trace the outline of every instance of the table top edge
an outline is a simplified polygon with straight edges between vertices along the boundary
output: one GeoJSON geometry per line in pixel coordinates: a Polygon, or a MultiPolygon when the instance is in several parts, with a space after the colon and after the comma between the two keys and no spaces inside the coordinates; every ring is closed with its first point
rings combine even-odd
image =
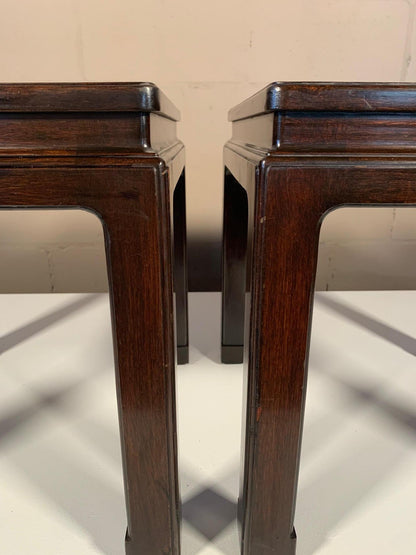
{"type": "Polygon", "coordinates": [[[268,85],[230,110],[228,114],[229,121],[234,121],[272,112],[284,111],[359,112],[416,112],[416,83],[388,82],[281,82],[276,81],[268,85]]]}
{"type": "Polygon", "coordinates": [[[158,113],[176,121],[180,120],[180,112],[159,88],[152,82],[93,82],[63,83],[0,83],[0,113],[81,112],[151,112],[158,113]]]}

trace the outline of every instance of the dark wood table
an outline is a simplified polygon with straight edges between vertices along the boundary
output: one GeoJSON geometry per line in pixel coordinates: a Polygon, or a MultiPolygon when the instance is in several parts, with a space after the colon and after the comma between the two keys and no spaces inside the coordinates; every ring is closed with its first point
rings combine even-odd
{"type": "Polygon", "coordinates": [[[173,286],[175,280],[178,362],[187,362],[188,356],[184,147],[175,134],[179,113],[157,87],[148,83],[99,83],[93,84],[0,84],[0,208],[38,208],[83,209],[94,213],[102,222],[105,237],[112,312],[116,375],[128,521],[126,551],[128,555],[179,554],[179,501],[177,463],[174,372],[175,366],[173,286]]]}
{"type": "Polygon", "coordinates": [[[242,528],[242,552],[246,555],[294,555],[296,541],[294,514],[305,396],[310,326],[320,227],[326,214],[341,206],[416,205],[416,86],[411,84],[327,83],[273,83],[229,112],[232,123],[232,138],[225,146],[222,354],[223,362],[239,362],[243,356],[243,336],[245,348],[247,403],[245,446],[239,512],[242,528]]]}

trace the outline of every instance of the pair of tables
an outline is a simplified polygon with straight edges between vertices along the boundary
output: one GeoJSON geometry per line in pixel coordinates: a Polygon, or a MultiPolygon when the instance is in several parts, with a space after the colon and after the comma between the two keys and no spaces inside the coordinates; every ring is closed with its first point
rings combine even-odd
{"type": "MultiPolygon", "coordinates": [[[[329,211],[343,205],[416,205],[415,146],[416,87],[410,85],[378,84],[275,84],[271,85],[230,112],[234,135],[225,148],[225,167],[222,356],[224,362],[239,362],[245,344],[247,397],[246,434],[239,513],[242,527],[242,552],[246,555],[294,555],[296,536],[293,525],[305,391],[305,373],[308,356],[309,333],[320,224],[329,211]]],[[[118,399],[128,521],[126,549],[127,555],[179,553],[179,507],[174,384],[175,348],[173,289],[176,293],[176,337],[178,362],[186,362],[188,353],[184,151],[176,136],[177,111],[153,84],[6,85],[0,86],[0,206],[4,208],[81,208],[92,211],[102,220],[105,234],[112,306],[118,399]]]]}

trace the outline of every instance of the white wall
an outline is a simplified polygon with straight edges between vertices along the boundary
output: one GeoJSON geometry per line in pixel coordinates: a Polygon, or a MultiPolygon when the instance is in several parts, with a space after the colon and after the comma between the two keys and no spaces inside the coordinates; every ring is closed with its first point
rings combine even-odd
{"type": "MultiPolygon", "coordinates": [[[[210,278],[218,274],[222,202],[222,146],[231,133],[226,117],[228,109],[273,80],[416,81],[415,34],[415,0],[227,0],[196,1],[142,0],[35,0],[3,0],[0,24],[0,81],[5,82],[79,81],[155,81],[182,111],[179,133],[187,148],[188,225],[191,253],[197,250],[212,258],[210,278]]],[[[0,291],[64,291],[102,289],[106,283],[100,226],[93,216],[74,212],[58,216],[54,213],[2,213],[0,217],[0,291]]],[[[416,213],[411,209],[362,209],[335,211],[324,223],[318,282],[320,288],[411,288],[416,280],[416,213]]]]}

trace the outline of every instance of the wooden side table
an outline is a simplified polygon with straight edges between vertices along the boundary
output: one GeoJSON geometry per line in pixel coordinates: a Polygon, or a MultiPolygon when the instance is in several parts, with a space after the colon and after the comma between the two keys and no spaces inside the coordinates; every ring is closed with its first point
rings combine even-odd
{"type": "Polygon", "coordinates": [[[177,110],[152,83],[102,84],[22,84],[0,85],[0,208],[80,208],[93,212],[101,219],[105,235],[113,322],[117,388],[128,521],[126,551],[128,555],[179,554],[179,515],[174,374],[175,362],[174,337],[173,274],[175,275],[178,362],[187,362],[188,355],[184,151],[183,145],[176,137],[177,110]]]}
{"type": "Polygon", "coordinates": [[[233,137],[225,146],[225,189],[224,216],[222,357],[225,362],[236,362],[242,358],[244,302],[246,296],[246,319],[245,352],[247,395],[245,450],[239,511],[242,528],[242,552],[246,555],[294,555],[296,536],[293,525],[305,396],[309,336],[320,227],[322,220],[329,211],[342,206],[416,205],[416,86],[403,84],[376,84],[274,83],[228,113],[233,129],[233,137]],[[246,294],[245,264],[246,255],[249,280],[246,294]]]}

